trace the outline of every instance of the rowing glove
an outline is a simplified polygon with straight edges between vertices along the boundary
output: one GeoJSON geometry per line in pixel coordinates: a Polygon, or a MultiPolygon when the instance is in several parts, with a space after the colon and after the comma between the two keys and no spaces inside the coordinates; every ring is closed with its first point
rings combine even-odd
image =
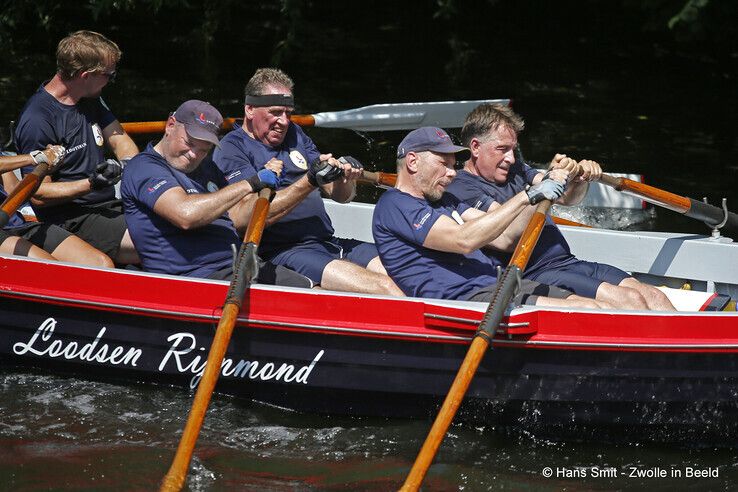
{"type": "Polygon", "coordinates": [[[544,179],[538,184],[529,188],[526,192],[528,196],[530,204],[534,205],[546,199],[550,200],[553,202],[563,195],[565,188],[564,184],[561,183],[552,179],[544,179]]]}
{"type": "Polygon", "coordinates": [[[363,164],[355,158],[351,156],[343,156],[338,159],[338,161],[343,163],[347,163],[349,164],[355,169],[363,170],[364,168],[363,164]]]}
{"type": "Polygon", "coordinates": [[[247,179],[252,188],[253,192],[256,193],[265,188],[269,188],[273,190],[277,188],[279,181],[277,174],[267,168],[261,170],[255,175],[247,179]]]}
{"type": "Polygon", "coordinates": [[[93,189],[101,189],[110,186],[112,186],[119,182],[121,178],[122,168],[121,163],[114,159],[107,159],[107,160],[98,164],[95,171],[88,178],[93,189]]]}
{"type": "Polygon", "coordinates": [[[343,171],[341,168],[330,165],[327,161],[321,161],[316,158],[309,166],[307,173],[307,178],[310,184],[317,187],[328,184],[338,179],[343,176],[343,171]]]}

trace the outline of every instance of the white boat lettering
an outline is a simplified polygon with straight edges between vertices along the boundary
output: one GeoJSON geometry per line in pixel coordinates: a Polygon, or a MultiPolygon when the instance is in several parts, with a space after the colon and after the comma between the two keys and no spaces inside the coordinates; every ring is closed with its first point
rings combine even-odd
{"type": "Polygon", "coordinates": [[[38,328],[26,343],[18,342],[13,345],[14,354],[20,355],[31,354],[53,358],[58,358],[62,357],[68,360],[75,359],[90,362],[107,363],[113,365],[128,365],[135,367],[142,354],[142,349],[131,347],[115,346],[111,347],[106,343],[100,343],[106,331],[105,327],[101,328],[93,341],[80,346],[79,342],[72,341],[65,344],[63,340],[52,339],[57,322],[54,318],[47,318],[38,328]]]}
{"type": "MultiPolygon", "coordinates": [[[[243,378],[265,381],[271,380],[307,384],[309,377],[315,366],[324,354],[324,350],[320,350],[309,364],[296,369],[294,364],[283,363],[278,366],[273,362],[249,361],[243,359],[236,361],[226,357],[221,364],[221,373],[224,377],[243,378]]],[[[193,377],[190,382],[190,386],[193,390],[198,384],[204,372],[207,361],[200,356],[191,353],[196,350],[205,352],[204,346],[197,349],[195,336],[186,332],[182,332],[171,335],[166,339],[172,344],[159,365],[158,370],[163,372],[169,363],[173,364],[175,369],[181,373],[192,373],[193,377]]]]}

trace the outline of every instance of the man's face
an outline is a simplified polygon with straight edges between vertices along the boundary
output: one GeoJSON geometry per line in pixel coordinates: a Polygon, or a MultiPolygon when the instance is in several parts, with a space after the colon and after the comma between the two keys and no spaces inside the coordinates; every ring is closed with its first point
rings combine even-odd
{"type": "Polygon", "coordinates": [[[187,133],[183,124],[175,123],[167,135],[168,141],[168,155],[166,157],[168,163],[174,168],[186,173],[194,171],[208,154],[214,145],[209,142],[191,137],[187,133]]]}
{"type": "Polygon", "coordinates": [[[470,147],[472,151],[472,163],[478,174],[488,181],[494,182],[498,184],[504,184],[507,180],[508,174],[510,167],[515,161],[514,151],[517,145],[517,136],[515,132],[506,127],[501,127],[495,130],[492,130],[479,139],[472,139],[470,147]]]}
{"type": "MultiPolygon", "coordinates": [[[[293,107],[283,106],[255,107],[256,106],[246,105],[246,117],[250,122],[254,138],[259,141],[267,145],[274,147],[278,146],[284,141],[290,122],[290,116],[293,110],[293,107]]],[[[287,88],[282,86],[268,86],[265,91],[265,94],[287,94],[291,95],[291,91],[287,88]]]]}
{"type": "Polygon", "coordinates": [[[418,153],[419,161],[417,175],[417,180],[418,186],[424,197],[430,202],[439,201],[448,186],[456,175],[454,167],[456,164],[456,154],[445,154],[428,151],[418,153]]]}
{"type": "Polygon", "coordinates": [[[104,87],[113,79],[115,78],[117,68],[115,63],[109,63],[103,70],[99,70],[86,72],[86,97],[95,98],[100,96],[104,87]]]}

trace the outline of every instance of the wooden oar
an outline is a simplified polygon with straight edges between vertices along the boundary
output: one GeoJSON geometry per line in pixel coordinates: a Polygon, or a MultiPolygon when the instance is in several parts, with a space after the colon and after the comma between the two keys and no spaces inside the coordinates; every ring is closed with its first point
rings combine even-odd
{"type": "MultiPolygon", "coordinates": [[[[358,179],[359,182],[385,188],[391,188],[395,186],[397,175],[393,173],[375,172],[364,171],[363,176],[358,179]]],[[[592,226],[575,221],[554,216],[551,217],[556,224],[579,227],[590,228],[592,226]]]]}
{"type": "Polygon", "coordinates": [[[530,220],[518,243],[508,266],[498,280],[497,287],[488,308],[440,410],[416,459],[400,491],[417,491],[421,484],[463,399],[485,353],[518,286],[518,281],[522,272],[526,266],[544,225],[546,215],[551,205],[549,199],[540,202],[533,216],[530,220]]]}
{"type": "Polygon", "coordinates": [[[160,491],[179,491],[184,485],[197,438],[199,434],[211,396],[221,371],[221,367],[246,291],[257,269],[256,258],[257,249],[265,226],[269,208],[269,197],[272,191],[264,188],[259,193],[244,239],[235,262],[234,271],[218,326],[209,353],[205,369],[197,389],[187,421],[172,464],[161,485],[160,491]]]}
{"type": "Polygon", "coordinates": [[[680,196],[664,190],[625,178],[617,178],[603,173],[599,181],[620,191],[636,195],[648,202],[680,213],[688,217],[702,221],[713,227],[720,224],[725,220],[725,225],[734,229],[738,229],[738,214],[730,212],[725,213],[721,208],[686,197],[680,196]]]}
{"type": "MultiPolygon", "coordinates": [[[[0,228],[4,227],[20,206],[28,200],[38,188],[44,178],[53,166],[43,162],[36,165],[32,172],[28,174],[24,177],[7,197],[0,206],[0,228]]],[[[28,155],[22,155],[18,156],[7,156],[5,164],[14,168],[21,164],[31,164],[34,162],[28,155]]],[[[57,159],[56,154],[52,149],[43,150],[48,162],[53,162],[57,159]]]]}
{"type": "MultiPolygon", "coordinates": [[[[308,126],[349,129],[359,131],[384,131],[414,129],[424,126],[435,126],[443,128],[452,128],[461,127],[464,119],[469,112],[483,103],[510,104],[510,99],[492,99],[490,100],[446,101],[435,102],[379,104],[342,111],[317,113],[312,115],[292,115],[290,120],[301,126],[308,126]]],[[[122,123],[124,130],[131,134],[162,133],[166,124],[165,120],[164,121],[143,122],[122,123]]],[[[237,118],[225,118],[223,126],[224,131],[231,129],[237,118]]]]}

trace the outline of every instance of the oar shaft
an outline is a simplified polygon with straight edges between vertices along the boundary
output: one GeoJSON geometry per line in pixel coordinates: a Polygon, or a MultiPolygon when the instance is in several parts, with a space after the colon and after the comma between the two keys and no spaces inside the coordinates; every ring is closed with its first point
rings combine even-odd
{"type": "Polygon", "coordinates": [[[196,442],[213,392],[219,377],[222,365],[237,319],[245,292],[251,278],[256,259],[256,249],[261,239],[269,208],[269,197],[273,190],[263,189],[259,193],[243,242],[239,251],[220,320],[208,355],[206,366],[198,386],[186,424],[171,466],[162,483],[160,491],[180,491],[185,482],[196,442]]]}
{"type": "Polygon", "coordinates": [[[418,490],[430,467],[450,425],[461,404],[476,371],[489,346],[487,340],[481,337],[475,337],[470,346],[439,412],[413,465],[400,491],[405,492],[418,490]]]}
{"type": "Polygon", "coordinates": [[[459,408],[480,363],[489,345],[489,341],[493,338],[508,305],[514,296],[520,274],[525,267],[536,244],[545,223],[545,217],[551,205],[550,200],[543,200],[537,207],[519,241],[508,266],[502,276],[498,279],[498,283],[489,306],[438,414],[418,455],[403,485],[400,490],[404,492],[417,491],[429,469],[453,419],[459,408]]]}
{"type": "MultiPolygon", "coordinates": [[[[721,208],[679,195],[635,181],[625,178],[618,178],[604,174],[600,178],[600,182],[612,187],[616,190],[637,195],[650,203],[672,210],[694,219],[702,221],[712,226],[720,224],[726,217],[726,213],[721,208]]],[[[738,229],[738,214],[727,212],[727,226],[738,229]]]]}
{"type": "Polygon", "coordinates": [[[33,171],[25,176],[3,202],[0,206],[0,227],[4,227],[8,222],[10,218],[24,202],[26,202],[39,186],[44,177],[49,172],[49,165],[45,163],[40,163],[35,167],[33,171]]]}
{"type": "Polygon", "coordinates": [[[240,308],[240,303],[229,302],[225,306],[212,343],[204,372],[198,386],[192,405],[190,413],[171,466],[161,485],[160,491],[164,492],[177,491],[181,490],[185,482],[196,442],[198,438],[212,394],[220,373],[222,361],[225,356],[240,308]]]}

